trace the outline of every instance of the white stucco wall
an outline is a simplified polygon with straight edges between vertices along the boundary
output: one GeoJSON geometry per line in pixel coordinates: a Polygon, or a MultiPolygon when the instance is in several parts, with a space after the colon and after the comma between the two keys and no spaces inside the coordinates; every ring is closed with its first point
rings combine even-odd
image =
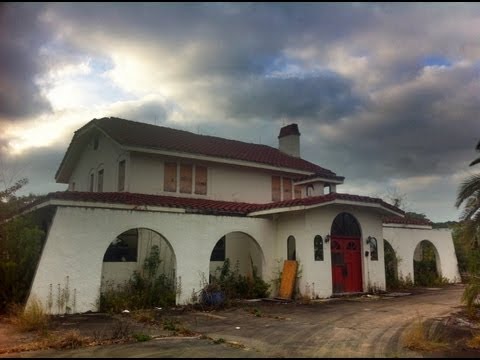
{"type": "Polygon", "coordinates": [[[362,231],[361,252],[363,287],[363,291],[368,291],[370,286],[385,290],[384,256],[381,215],[367,208],[352,206],[335,205],[304,211],[300,211],[280,215],[277,220],[276,259],[287,259],[287,237],[293,235],[296,240],[296,257],[300,264],[301,272],[298,288],[302,294],[309,292],[312,297],[328,297],[332,295],[332,283],[330,242],[325,243],[326,234],[330,234],[331,226],[336,216],[342,212],[348,212],[355,216],[359,223],[362,231]],[[366,250],[371,250],[366,243],[367,236],[375,236],[378,241],[378,262],[364,256],[366,250]],[[314,238],[317,234],[324,238],[324,261],[314,261],[314,238]]]}
{"type": "Polygon", "coordinates": [[[89,191],[90,181],[90,172],[94,171],[94,191],[97,191],[97,182],[98,170],[104,168],[103,185],[103,191],[106,192],[118,191],[118,162],[126,158],[126,170],[128,173],[128,152],[123,151],[116,145],[102,134],[98,134],[99,138],[99,146],[95,151],[93,148],[93,138],[83,150],[69,180],[69,186],[75,181],[75,191],[89,191]]]}
{"type": "MultiPolygon", "coordinates": [[[[48,303],[51,285],[54,289],[60,284],[61,289],[65,288],[67,275],[69,280],[70,298],[70,306],[74,312],[96,311],[100,290],[103,259],[106,250],[113,239],[123,232],[133,228],[148,228],[159,233],[168,240],[176,256],[177,270],[177,282],[180,286],[177,303],[186,303],[191,299],[192,291],[199,291],[202,279],[208,276],[211,251],[216,243],[223,235],[238,231],[247,233],[257,241],[265,254],[273,254],[274,227],[271,221],[267,219],[168,213],[72,207],[59,207],[53,220],[34,280],[29,299],[37,298],[44,304],[48,303]]],[[[265,262],[262,267],[264,280],[270,280],[272,261],[271,257],[265,257],[265,262]]],[[[53,306],[49,312],[58,313],[57,307],[53,306]]],[[[56,291],[52,291],[53,304],[56,300],[56,291]]]]}
{"type": "Polygon", "coordinates": [[[399,226],[384,225],[384,239],[388,241],[392,246],[397,257],[398,267],[398,276],[405,278],[409,275],[414,282],[414,267],[413,263],[415,250],[418,244],[424,240],[428,240],[436,247],[439,258],[440,267],[437,260],[437,267],[440,271],[440,276],[444,277],[451,282],[461,282],[457,260],[450,229],[428,229],[399,226]]]}

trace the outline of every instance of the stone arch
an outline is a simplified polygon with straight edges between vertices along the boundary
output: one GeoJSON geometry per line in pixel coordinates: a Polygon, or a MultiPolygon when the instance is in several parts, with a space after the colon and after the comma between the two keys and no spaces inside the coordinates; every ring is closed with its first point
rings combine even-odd
{"type": "Polygon", "coordinates": [[[222,236],[215,244],[210,255],[209,276],[209,280],[216,276],[218,277],[220,270],[223,265],[225,260],[229,259],[231,270],[234,271],[238,267],[239,274],[246,276],[252,276],[254,271],[257,276],[262,277],[265,260],[264,253],[260,245],[254,237],[243,231],[231,231],[222,236]]]}
{"type": "Polygon", "coordinates": [[[384,238],[384,257],[385,271],[386,285],[387,289],[393,289],[398,286],[398,258],[396,253],[391,244],[384,238]]]}
{"type": "Polygon", "coordinates": [[[415,248],[413,256],[413,263],[414,273],[413,280],[416,285],[425,286],[430,286],[442,278],[441,263],[439,253],[437,247],[429,240],[425,239],[418,242],[415,248]]]}
{"type": "Polygon", "coordinates": [[[128,281],[135,271],[142,273],[146,271],[143,265],[154,247],[158,250],[160,261],[155,276],[163,275],[175,285],[177,264],[175,252],[171,244],[163,235],[156,231],[149,228],[139,227],[137,228],[130,228],[117,235],[113,241],[109,243],[104,253],[102,263],[101,292],[107,287],[122,284],[128,281]]]}

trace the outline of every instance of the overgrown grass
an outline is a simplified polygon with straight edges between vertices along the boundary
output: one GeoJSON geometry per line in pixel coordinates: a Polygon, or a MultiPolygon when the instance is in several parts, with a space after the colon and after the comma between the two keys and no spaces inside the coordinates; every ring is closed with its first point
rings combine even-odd
{"type": "Polygon", "coordinates": [[[176,297],[175,286],[174,281],[163,274],[157,274],[158,268],[161,263],[159,249],[155,244],[151,249],[149,255],[145,260],[143,267],[143,271],[135,271],[130,279],[122,284],[108,283],[101,293],[99,300],[99,308],[101,312],[118,313],[126,309],[130,310],[149,309],[156,307],[163,307],[175,305],[176,297]]]}
{"type": "Polygon", "coordinates": [[[29,304],[25,307],[17,304],[10,307],[10,321],[16,326],[19,331],[26,332],[35,331],[46,332],[48,328],[50,318],[46,313],[40,301],[33,298],[29,304]]]}
{"type": "Polygon", "coordinates": [[[430,351],[442,350],[447,348],[447,344],[436,339],[429,339],[427,335],[427,330],[423,321],[419,317],[412,326],[407,331],[404,336],[403,341],[403,345],[410,350],[419,351],[432,352],[430,351]]]}

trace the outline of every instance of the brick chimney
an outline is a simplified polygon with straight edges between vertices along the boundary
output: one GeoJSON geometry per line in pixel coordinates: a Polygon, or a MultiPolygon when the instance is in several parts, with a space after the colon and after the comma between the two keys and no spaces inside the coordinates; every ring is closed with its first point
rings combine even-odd
{"type": "Polygon", "coordinates": [[[298,125],[294,123],[283,127],[281,129],[278,137],[279,141],[279,150],[289,155],[296,157],[300,157],[300,133],[298,127],[298,125]]]}

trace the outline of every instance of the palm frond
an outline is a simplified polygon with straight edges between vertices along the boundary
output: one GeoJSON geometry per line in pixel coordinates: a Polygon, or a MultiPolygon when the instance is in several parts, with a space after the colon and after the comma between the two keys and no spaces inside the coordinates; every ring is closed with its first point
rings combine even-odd
{"type": "Polygon", "coordinates": [[[469,166],[473,166],[479,163],[480,163],[480,158],[478,158],[476,159],[469,164],[469,166]]]}
{"type": "Polygon", "coordinates": [[[458,189],[457,199],[455,205],[458,208],[467,199],[475,194],[475,192],[480,191],[480,174],[476,174],[469,177],[461,184],[459,190],[458,189]]]}

